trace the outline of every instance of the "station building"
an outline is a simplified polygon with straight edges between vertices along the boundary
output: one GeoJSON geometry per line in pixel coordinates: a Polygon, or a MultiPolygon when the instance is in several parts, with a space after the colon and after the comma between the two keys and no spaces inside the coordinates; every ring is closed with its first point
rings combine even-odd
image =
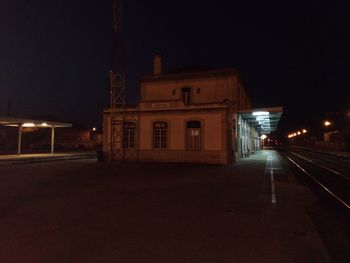
{"type": "Polygon", "coordinates": [[[108,160],[121,159],[128,161],[177,162],[227,164],[253,153],[261,148],[261,142],[260,135],[275,130],[282,112],[281,107],[264,109],[257,111],[253,109],[250,99],[241,81],[237,70],[233,68],[217,69],[212,69],[196,66],[165,73],[162,72],[162,60],[160,56],[154,56],[154,74],[141,79],[140,101],[136,107],[126,107],[122,109],[123,135],[123,154],[116,157],[113,153],[111,121],[111,108],[104,110],[104,117],[103,150],[108,160]]]}

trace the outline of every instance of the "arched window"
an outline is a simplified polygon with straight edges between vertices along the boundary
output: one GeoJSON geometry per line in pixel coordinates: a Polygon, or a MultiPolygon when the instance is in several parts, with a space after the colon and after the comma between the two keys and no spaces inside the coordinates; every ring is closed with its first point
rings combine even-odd
{"type": "Polygon", "coordinates": [[[167,122],[154,122],[153,125],[153,147],[156,149],[163,149],[167,148],[167,141],[168,129],[167,122]]]}
{"type": "Polygon", "coordinates": [[[200,150],[201,148],[201,122],[199,121],[188,121],[186,125],[186,146],[187,150],[200,150]]]}

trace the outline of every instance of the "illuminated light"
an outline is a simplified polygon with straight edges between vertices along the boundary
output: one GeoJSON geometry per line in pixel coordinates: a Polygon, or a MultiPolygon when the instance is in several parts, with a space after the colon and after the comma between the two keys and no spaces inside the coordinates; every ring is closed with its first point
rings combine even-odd
{"type": "Polygon", "coordinates": [[[48,126],[48,124],[46,123],[42,123],[41,126],[48,126]]]}
{"type": "Polygon", "coordinates": [[[255,116],[269,115],[269,112],[263,111],[256,111],[258,112],[253,112],[252,115],[255,116]]]}
{"type": "Polygon", "coordinates": [[[299,135],[302,133],[299,131],[296,133],[299,135]]]}
{"type": "Polygon", "coordinates": [[[94,131],[96,131],[96,128],[94,127],[91,129],[94,131]]]}
{"type": "Polygon", "coordinates": [[[307,133],[307,131],[308,130],[304,129],[303,128],[302,133],[307,133]]]}
{"type": "Polygon", "coordinates": [[[331,124],[332,123],[326,120],[324,123],[325,126],[330,126],[331,124]]]}
{"type": "Polygon", "coordinates": [[[293,136],[297,136],[297,134],[295,133],[293,133],[293,136]]]}
{"type": "Polygon", "coordinates": [[[22,127],[35,127],[35,124],[33,123],[26,123],[22,124],[22,127]]]}
{"type": "Polygon", "coordinates": [[[270,122],[270,120],[268,116],[257,116],[256,119],[257,121],[264,122],[270,122]]]}
{"type": "Polygon", "coordinates": [[[267,137],[265,134],[261,135],[260,139],[261,138],[263,140],[267,138],[267,137]]]}

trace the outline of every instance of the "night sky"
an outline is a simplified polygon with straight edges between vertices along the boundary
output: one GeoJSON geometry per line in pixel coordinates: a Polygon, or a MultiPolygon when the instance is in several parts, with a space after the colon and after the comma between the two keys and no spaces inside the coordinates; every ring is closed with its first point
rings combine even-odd
{"type": "MultiPolygon", "coordinates": [[[[347,0],[324,1],[315,0],[301,1],[188,1],[181,0],[175,1],[130,1],[124,1],[125,49],[127,84],[127,102],[133,104],[138,101],[139,88],[138,79],[152,72],[153,54],[160,53],[163,57],[166,71],[190,65],[206,65],[212,67],[237,67],[255,107],[268,106],[283,106],[285,111],[282,122],[282,130],[299,127],[326,113],[350,108],[350,4],[347,0]]],[[[93,126],[101,124],[102,111],[109,101],[108,73],[112,59],[112,22],[111,0],[5,0],[1,2],[0,15],[0,115],[7,115],[8,101],[11,101],[11,115],[19,117],[54,116],[58,119],[93,126]]]]}

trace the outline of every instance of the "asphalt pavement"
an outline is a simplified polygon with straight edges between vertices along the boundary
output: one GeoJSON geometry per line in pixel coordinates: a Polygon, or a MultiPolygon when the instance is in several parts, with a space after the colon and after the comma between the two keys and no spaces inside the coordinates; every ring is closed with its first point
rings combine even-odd
{"type": "Polygon", "coordinates": [[[94,160],[60,161],[0,166],[0,262],[53,262],[120,262],[124,263],[133,262],[270,262],[332,262],[326,247],[322,241],[306,209],[317,205],[317,198],[308,188],[298,183],[293,175],[283,164],[277,152],[265,150],[228,166],[183,164],[127,163],[98,163],[94,160]]]}

